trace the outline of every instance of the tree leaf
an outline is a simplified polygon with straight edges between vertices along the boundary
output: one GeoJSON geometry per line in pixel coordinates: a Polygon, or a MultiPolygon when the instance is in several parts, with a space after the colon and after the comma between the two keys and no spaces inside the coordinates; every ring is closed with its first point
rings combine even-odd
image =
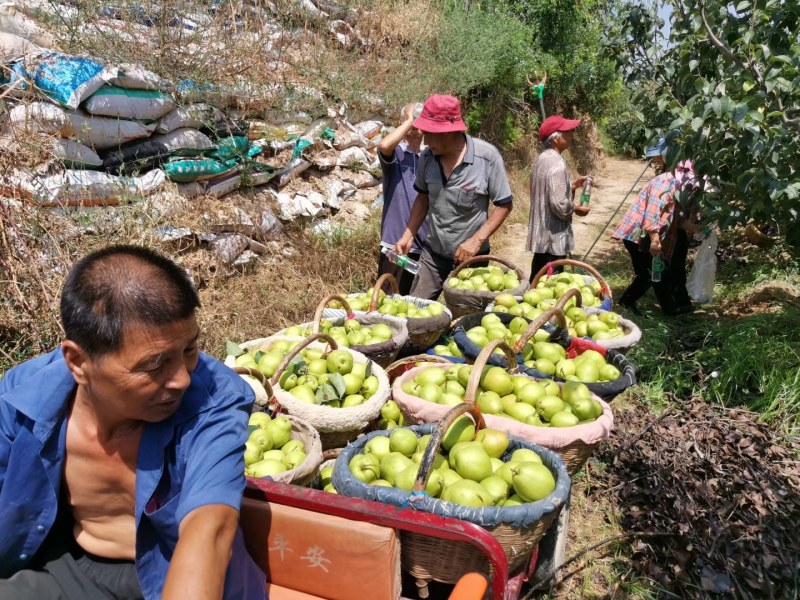
{"type": "Polygon", "coordinates": [[[315,394],[315,397],[318,404],[328,403],[335,400],[339,400],[341,396],[337,394],[337,390],[329,383],[319,386],[315,394]]]}
{"type": "Polygon", "coordinates": [[[763,122],[764,118],[762,113],[758,111],[749,111],[748,116],[751,120],[759,123],[763,122]]]}
{"type": "Polygon", "coordinates": [[[371,377],[373,369],[373,364],[374,364],[372,360],[368,359],[366,363],[365,372],[365,378],[371,377]]]}
{"type": "Polygon", "coordinates": [[[289,363],[286,368],[284,372],[286,372],[300,376],[306,374],[308,369],[308,366],[302,355],[298,353],[289,363]]]}
{"type": "Polygon", "coordinates": [[[338,373],[333,373],[329,374],[327,383],[330,384],[337,394],[337,398],[341,398],[345,396],[346,386],[344,379],[342,375],[338,373]]]}
{"type": "Polygon", "coordinates": [[[227,355],[231,355],[232,356],[237,357],[246,353],[246,350],[244,349],[236,343],[232,341],[228,340],[226,343],[226,351],[227,355]]]}
{"type": "Polygon", "coordinates": [[[735,109],[732,116],[732,120],[734,123],[738,123],[743,120],[749,109],[746,104],[740,104],[735,109]]]}

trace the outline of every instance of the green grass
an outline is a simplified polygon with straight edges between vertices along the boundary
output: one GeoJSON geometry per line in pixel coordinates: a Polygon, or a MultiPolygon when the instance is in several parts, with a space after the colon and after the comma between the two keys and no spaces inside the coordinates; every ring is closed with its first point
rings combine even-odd
{"type": "MultiPolygon", "coordinates": [[[[642,341],[627,354],[636,366],[639,383],[631,392],[645,401],[657,412],[671,401],[697,397],[729,407],[740,407],[756,412],[765,421],[774,423],[786,434],[796,434],[800,429],[800,310],[793,290],[800,281],[797,258],[788,255],[780,248],[764,251],[750,246],[732,247],[738,239],[729,233],[723,239],[724,259],[719,266],[715,291],[715,304],[700,313],[680,318],[663,317],[650,294],[640,303],[644,314],[640,317],[630,315],[643,331],[642,341]]],[[[618,298],[628,281],[629,266],[623,255],[608,257],[606,264],[598,266],[603,273],[616,273],[608,281],[618,298]]]]}

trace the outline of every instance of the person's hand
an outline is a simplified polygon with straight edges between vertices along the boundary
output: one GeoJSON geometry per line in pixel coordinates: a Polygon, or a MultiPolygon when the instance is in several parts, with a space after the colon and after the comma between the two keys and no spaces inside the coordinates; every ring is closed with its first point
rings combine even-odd
{"type": "Polygon", "coordinates": [[[399,255],[407,255],[411,248],[413,241],[413,236],[405,233],[403,235],[394,246],[394,251],[399,255]]]}
{"type": "Polygon", "coordinates": [[[587,178],[587,176],[582,176],[572,181],[571,185],[571,189],[573,190],[577,190],[579,188],[583,186],[587,178]]]}
{"type": "Polygon", "coordinates": [[[650,248],[650,252],[651,256],[657,256],[661,254],[661,244],[660,239],[656,238],[655,240],[651,240],[650,248]]]}
{"type": "Polygon", "coordinates": [[[459,264],[475,256],[480,249],[481,245],[480,241],[479,241],[474,238],[470,238],[463,242],[456,250],[454,257],[454,263],[459,264]]]}
{"type": "Polygon", "coordinates": [[[412,122],[414,119],[413,113],[416,103],[412,103],[405,105],[402,110],[401,115],[404,123],[412,122]]]}

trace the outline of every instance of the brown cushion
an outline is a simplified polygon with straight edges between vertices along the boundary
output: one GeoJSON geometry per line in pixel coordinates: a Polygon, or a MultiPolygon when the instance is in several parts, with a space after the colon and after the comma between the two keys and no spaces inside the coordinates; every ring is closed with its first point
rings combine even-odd
{"type": "Polygon", "coordinates": [[[394,529],[267,502],[244,498],[240,516],[247,547],[251,555],[273,584],[331,600],[397,600],[400,596],[400,542],[394,529]]]}

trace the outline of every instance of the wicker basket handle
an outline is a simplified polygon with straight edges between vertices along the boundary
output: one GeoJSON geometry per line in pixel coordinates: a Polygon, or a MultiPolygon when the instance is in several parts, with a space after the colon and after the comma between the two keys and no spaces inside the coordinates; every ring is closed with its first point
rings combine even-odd
{"type": "Polygon", "coordinates": [[[514,351],[519,352],[523,349],[525,345],[542,326],[554,317],[556,317],[562,329],[567,329],[566,318],[560,306],[554,306],[531,322],[527,329],[523,332],[521,336],[514,346],[514,351]]]}
{"type": "Polygon", "coordinates": [[[422,363],[454,364],[443,357],[436,355],[421,354],[406,357],[397,360],[384,369],[391,382],[407,370],[411,368],[417,363],[422,363]]]}
{"type": "Polygon", "coordinates": [[[291,361],[305,348],[315,341],[320,339],[327,342],[331,350],[337,350],[338,346],[333,338],[326,334],[322,333],[315,333],[302,341],[289,351],[278,366],[270,381],[273,387],[277,385],[283,372],[291,361]]]}
{"type": "Polygon", "coordinates": [[[459,264],[451,273],[447,278],[456,277],[461,270],[471,264],[476,262],[491,261],[499,263],[515,271],[520,279],[522,279],[524,275],[520,269],[504,258],[492,255],[478,255],[464,261],[459,264]]]}
{"type": "MultiPolygon", "coordinates": [[[[272,401],[274,397],[274,394],[272,386],[268,378],[260,371],[247,367],[234,367],[233,371],[240,375],[247,375],[257,380],[264,388],[267,395],[267,402],[263,406],[268,406],[272,401]]],[[[257,404],[261,405],[257,400],[256,401],[257,404]]]]}
{"type": "Polygon", "coordinates": [[[347,318],[352,318],[353,313],[351,308],[345,298],[337,294],[330,294],[322,299],[318,305],[315,312],[312,325],[312,334],[316,334],[320,332],[320,327],[323,311],[332,300],[336,300],[340,302],[347,314],[347,318]]]}
{"type": "Polygon", "coordinates": [[[440,420],[432,435],[421,460],[419,469],[413,489],[414,494],[424,491],[433,468],[434,458],[441,446],[445,433],[453,422],[461,415],[468,412],[471,416],[476,426],[476,432],[485,427],[485,422],[477,406],[471,402],[465,402],[452,407],[440,420]]]}
{"type": "Polygon", "coordinates": [[[377,310],[378,306],[377,307],[380,292],[387,281],[394,294],[399,294],[399,286],[396,278],[390,273],[385,273],[380,276],[373,287],[373,291],[368,310],[371,312],[377,310]]]}
{"type": "Polygon", "coordinates": [[[612,292],[606,281],[596,269],[587,263],[571,259],[559,259],[546,264],[539,271],[531,281],[531,288],[535,288],[542,276],[555,267],[562,266],[571,266],[585,270],[599,282],[601,286],[601,292],[604,298],[613,302],[612,292]]]}
{"type": "Polygon", "coordinates": [[[576,307],[582,307],[583,302],[583,298],[581,293],[578,289],[571,288],[558,300],[555,306],[559,308],[563,311],[566,304],[572,297],[576,298],[576,307]]]}
{"type": "Polygon", "coordinates": [[[488,361],[495,349],[499,348],[504,352],[509,366],[507,369],[511,375],[516,375],[519,371],[517,360],[512,348],[502,340],[492,340],[483,348],[474,362],[466,388],[464,397],[464,401],[468,403],[475,403],[478,389],[483,370],[486,366],[488,361]]]}

